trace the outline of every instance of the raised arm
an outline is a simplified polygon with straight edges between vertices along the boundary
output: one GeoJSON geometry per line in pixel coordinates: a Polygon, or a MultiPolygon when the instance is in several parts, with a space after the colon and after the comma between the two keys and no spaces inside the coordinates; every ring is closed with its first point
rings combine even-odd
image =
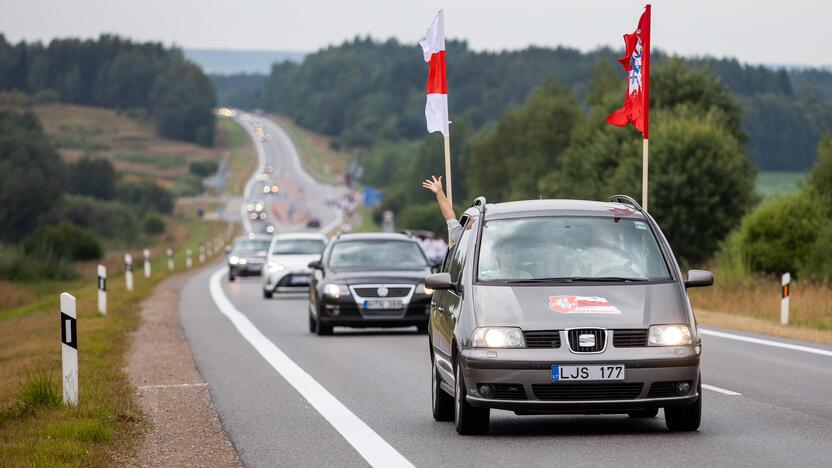
{"type": "Polygon", "coordinates": [[[452,206],[444,193],[442,186],[442,177],[431,176],[431,179],[427,179],[422,183],[422,187],[429,190],[435,194],[440,210],[445,220],[448,221],[456,219],[456,217],[452,206]]]}

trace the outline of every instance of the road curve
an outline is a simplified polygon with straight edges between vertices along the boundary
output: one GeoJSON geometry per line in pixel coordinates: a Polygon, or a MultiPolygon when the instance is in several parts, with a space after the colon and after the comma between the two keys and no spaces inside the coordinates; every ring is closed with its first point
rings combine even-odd
{"type": "MultiPolygon", "coordinates": [[[[218,268],[210,268],[196,275],[182,291],[179,314],[198,366],[209,387],[222,424],[246,466],[395,466],[394,459],[418,466],[545,466],[574,464],[584,466],[662,466],[691,463],[724,466],[829,466],[831,458],[832,404],[827,389],[832,388],[832,356],[734,339],[735,335],[832,351],[829,347],[721,330],[704,336],[702,372],[705,388],[702,427],[697,433],[669,433],[660,414],[656,419],[635,420],[622,416],[545,416],[519,417],[507,412],[492,411],[491,431],[487,436],[465,437],[457,435],[452,424],[435,422],[430,414],[428,342],[426,336],[415,333],[415,329],[387,330],[354,330],[337,328],[335,336],[317,337],[307,331],[307,298],[303,295],[280,296],[273,300],[263,299],[258,278],[231,283],[217,276],[215,292],[224,298],[224,307],[234,309],[251,327],[242,329],[230,320],[212,296],[209,283],[218,268]],[[304,386],[297,387],[297,372],[264,357],[263,346],[275,348],[382,440],[379,453],[387,446],[402,459],[380,457],[355,437],[357,429],[342,421],[331,421],[329,410],[316,405],[321,397],[304,386]],[[251,333],[258,334],[257,346],[253,345],[251,333]]],[[[275,138],[263,144],[266,160],[290,171],[303,170],[289,159],[298,157],[289,140],[275,138]]],[[[316,196],[309,196],[306,208],[332,223],[336,215],[316,196]]],[[[264,124],[275,136],[280,128],[268,120],[264,124]]],[[[327,193],[329,187],[309,187],[310,193],[327,193]]]]}

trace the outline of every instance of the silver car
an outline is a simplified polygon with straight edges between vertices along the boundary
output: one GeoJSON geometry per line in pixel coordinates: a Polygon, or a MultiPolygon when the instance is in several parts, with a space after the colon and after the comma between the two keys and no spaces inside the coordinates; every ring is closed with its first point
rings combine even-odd
{"type": "Polygon", "coordinates": [[[261,274],[264,298],[271,298],[274,293],[287,292],[304,292],[308,290],[310,277],[312,270],[308,267],[309,263],[320,259],[328,241],[324,235],[309,233],[294,233],[292,234],[281,234],[274,236],[269,247],[265,265],[261,274]]]}
{"type": "Polygon", "coordinates": [[[432,371],[432,409],[435,420],[454,420],[460,434],[487,433],[491,409],[509,410],[519,414],[627,414],[633,417],[655,417],[662,408],[668,429],[676,431],[696,431],[700,424],[702,399],[699,364],[702,345],[685,288],[713,284],[711,272],[692,269],[685,280],[667,241],[653,218],[628,196],[614,196],[608,203],[570,200],[541,200],[488,204],[481,196],[459,219],[464,229],[448,254],[440,272],[427,277],[425,286],[435,290],[431,306],[429,334],[432,371]]]}

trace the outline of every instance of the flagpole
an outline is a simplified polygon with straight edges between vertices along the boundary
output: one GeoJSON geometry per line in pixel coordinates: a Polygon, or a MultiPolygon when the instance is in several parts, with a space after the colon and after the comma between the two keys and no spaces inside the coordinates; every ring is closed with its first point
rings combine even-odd
{"type": "Polygon", "coordinates": [[[649,162],[648,153],[648,139],[644,137],[643,142],[643,160],[642,183],[642,207],[644,211],[648,211],[648,160],[649,162]]]}
{"type": "Polygon", "coordinates": [[[446,195],[449,202],[453,207],[452,190],[451,160],[450,157],[450,142],[449,135],[444,135],[444,144],[445,164],[446,186],[446,195]]]}

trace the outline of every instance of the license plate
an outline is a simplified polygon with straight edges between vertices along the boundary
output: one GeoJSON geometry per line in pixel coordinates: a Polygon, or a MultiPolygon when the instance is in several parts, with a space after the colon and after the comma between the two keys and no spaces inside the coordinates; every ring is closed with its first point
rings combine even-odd
{"type": "Polygon", "coordinates": [[[625,380],[625,365],[552,365],[552,379],[554,382],[563,381],[594,381],[625,380]]]}
{"type": "Polygon", "coordinates": [[[401,300],[365,300],[363,308],[366,310],[389,309],[399,309],[403,308],[403,304],[401,300]]]}
{"type": "Polygon", "coordinates": [[[293,285],[308,285],[309,283],[309,278],[304,276],[296,276],[290,278],[289,283],[293,285]]]}

